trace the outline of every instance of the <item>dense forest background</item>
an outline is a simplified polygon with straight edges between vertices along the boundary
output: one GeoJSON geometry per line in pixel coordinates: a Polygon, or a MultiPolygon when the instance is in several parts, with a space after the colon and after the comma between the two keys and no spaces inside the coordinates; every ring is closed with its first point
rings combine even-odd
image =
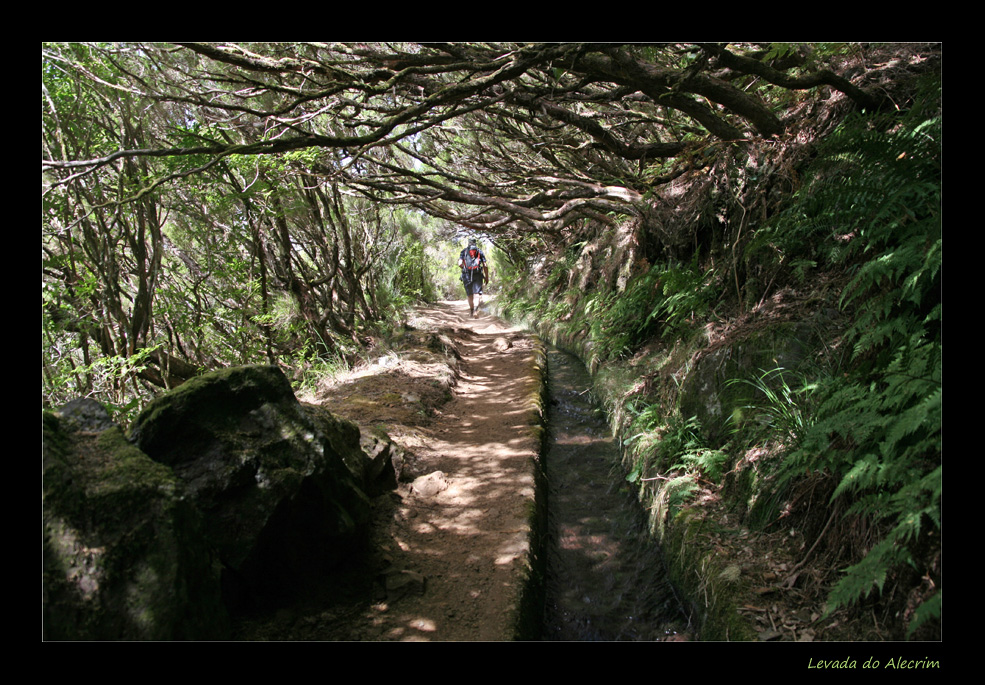
{"type": "Polygon", "coordinates": [[[679,502],[701,482],[720,482],[750,444],[768,445],[770,489],[787,493],[818,487],[848,551],[831,586],[830,607],[877,605],[908,637],[939,629],[941,468],[941,48],[932,44],[199,44],[71,44],[42,45],[42,315],[43,407],[86,395],[108,404],[124,424],[150,398],[208,369],[251,363],[279,364],[299,387],[357,361],[367,348],[382,344],[409,304],[457,294],[453,265],[463,236],[476,234],[495,256],[493,278],[506,314],[545,325],[580,345],[591,368],[628,367],[642,354],[712,346],[711,328],[749,320],[769,301],[794,293],[826,311],[831,327],[820,348],[793,371],[776,364],[732,381],[749,390],[717,426],[683,409],[670,375],[640,370],[625,426],[635,465],[629,479],[642,484],[649,469],[673,467],[679,502]]]}

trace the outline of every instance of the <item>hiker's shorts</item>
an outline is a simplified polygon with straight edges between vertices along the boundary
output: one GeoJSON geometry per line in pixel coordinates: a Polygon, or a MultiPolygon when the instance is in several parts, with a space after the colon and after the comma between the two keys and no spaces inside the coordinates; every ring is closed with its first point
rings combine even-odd
{"type": "Polygon", "coordinates": [[[482,287],[483,283],[481,278],[475,278],[470,281],[462,281],[467,295],[471,295],[482,294],[482,287]]]}

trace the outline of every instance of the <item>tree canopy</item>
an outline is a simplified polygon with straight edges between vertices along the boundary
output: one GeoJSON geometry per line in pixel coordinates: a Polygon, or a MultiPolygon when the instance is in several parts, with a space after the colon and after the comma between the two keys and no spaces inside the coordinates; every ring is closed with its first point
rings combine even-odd
{"type": "MultiPolygon", "coordinates": [[[[43,163],[60,185],[69,183],[125,159],[181,158],[182,162],[156,169],[132,195],[144,193],[188,174],[206,172],[234,155],[287,155],[311,149],[312,171],[322,177],[342,180],[379,201],[412,203],[463,224],[494,231],[514,222],[543,231],[593,212],[637,212],[643,194],[693,167],[698,149],[784,135],[783,94],[827,85],[864,107],[878,107],[883,96],[857,87],[827,66],[845,60],[844,52],[782,46],[559,44],[188,44],[170,45],[45,46],[45,71],[98,93],[105,127],[108,107],[133,107],[130,129],[81,150],[49,143],[43,163]]],[[[47,118],[59,117],[57,104],[48,90],[47,118]]]]}
{"type": "MultiPolygon", "coordinates": [[[[870,62],[875,55],[856,45],[729,44],[266,43],[70,44],[42,46],[43,200],[43,268],[47,316],[107,357],[127,359],[144,350],[143,380],[165,387],[230,354],[214,349],[202,326],[249,336],[238,348],[273,359],[277,346],[270,323],[278,302],[290,306],[327,350],[333,337],[357,339],[357,322],[373,319],[386,307],[380,286],[395,276],[376,273],[379,253],[420,239],[408,217],[432,216],[447,236],[463,229],[482,233],[510,248],[560,239],[574,242],[585,222],[613,226],[623,216],[643,223],[643,252],[651,259],[695,238],[669,228],[665,211],[680,202],[682,182],[731,173],[725,192],[739,197],[744,187],[735,170],[756,165],[797,181],[779,150],[794,136],[803,135],[802,120],[825,98],[872,110],[895,104],[890,80],[870,62]]],[[[920,46],[902,46],[896,52],[920,58],[920,46]]]]}
{"type": "MultiPolygon", "coordinates": [[[[381,268],[379,254],[412,248],[424,215],[447,236],[464,229],[488,236],[510,249],[543,241],[574,240],[585,221],[612,226],[622,217],[639,219],[656,239],[643,240],[650,253],[691,241],[692,235],[670,235],[663,214],[681,192],[673,185],[758,156],[761,165],[788,137],[799,134],[798,117],[825,92],[856,107],[879,108],[893,99],[860,46],[761,44],[448,44],[288,43],[72,44],[42,45],[43,285],[47,320],[82,340],[80,348],[125,366],[138,354],[141,380],[165,388],[212,364],[275,356],[307,339],[319,340],[316,356],[338,348],[342,339],[358,340],[359,323],[378,318],[394,298],[384,295],[399,270],[381,268]],[[294,328],[272,324],[290,309],[294,328]]],[[[77,362],[89,369],[95,361],[87,353],[77,362]]],[[[49,355],[69,362],[68,351],[49,355]]]]}

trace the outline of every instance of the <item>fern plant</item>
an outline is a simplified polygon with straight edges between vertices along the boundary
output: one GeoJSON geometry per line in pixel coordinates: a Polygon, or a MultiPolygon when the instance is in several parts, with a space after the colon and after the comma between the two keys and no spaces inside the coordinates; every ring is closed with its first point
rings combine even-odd
{"type": "Polygon", "coordinates": [[[701,272],[696,261],[685,265],[658,264],[633,278],[623,292],[605,292],[596,294],[587,300],[585,310],[589,320],[591,336],[601,359],[610,359],[632,353],[648,340],[658,335],[668,338],[684,336],[693,319],[700,319],[710,308],[718,294],[711,277],[711,271],[701,272]]]}
{"type": "Polygon", "coordinates": [[[719,294],[712,278],[713,270],[703,272],[699,269],[696,254],[691,264],[672,267],[657,267],[659,295],[644,323],[644,327],[656,321],[662,323],[662,334],[665,339],[682,336],[690,326],[690,320],[703,318],[719,294]]]}
{"type": "MultiPolygon", "coordinates": [[[[941,117],[934,109],[891,120],[859,117],[848,122],[824,146],[815,179],[777,224],[789,226],[788,241],[807,235],[826,239],[828,258],[854,269],[854,276],[842,296],[842,306],[853,313],[854,321],[845,338],[853,350],[848,367],[821,387],[815,422],[786,463],[787,478],[806,471],[826,470],[839,480],[833,497],[851,501],[850,512],[880,521],[887,532],[861,560],[847,569],[830,594],[830,608],[844,607],[874,592],[881,593],[896,568],[905,563],[931,573],[914,554],[916,540],[940,529],[941,467],[941,117]]],[[[917,612],[909,627],[910,634],[926,619],[940,615],[939,576],[927,607],[917,612]]]]}
{"type": "Polygon", "coordinates": [[[642,487],[646,482],[660,481],[668,496],[669,512],[671,517],[699,490],[701,480],[714,484],[720,483],[728,458],[725,450],[709,448],[701,437],[701,427],[696,417],[685,420],[675,416],[667,420],[661,419],[659,405],[652,404],[639,411],[632,425],[633,435],[625,440],[624,444],[633,448],[634,466],[625,479],[631,483],[639,483],[642,487]]]}

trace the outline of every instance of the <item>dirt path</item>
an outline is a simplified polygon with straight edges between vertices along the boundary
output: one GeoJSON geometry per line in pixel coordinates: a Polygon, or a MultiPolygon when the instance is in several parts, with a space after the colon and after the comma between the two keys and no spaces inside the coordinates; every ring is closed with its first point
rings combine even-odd
{"type": "Polygon", "coordinates": [[[466,302],[444,302],[416,311],[407,347],[322,389],[313,400],[367,428],[383,424],[395,442],[408,450],[403,466],[407,482],[401,482],[396,492],[377,498],[372,560],[352,583],[360,588],[340,603],[337,598],[282,614],[288,639],[415,640],[507,640],[513,638],[523,578],[529,569],[530,523],[535,491],[535,466],[539,448],[536,355],[532,338],[489,315],[470,319],[466,302]],[[425,354],[421,344],[433,346],[436,339],[453,345],[458,354],[425,354]]]}

